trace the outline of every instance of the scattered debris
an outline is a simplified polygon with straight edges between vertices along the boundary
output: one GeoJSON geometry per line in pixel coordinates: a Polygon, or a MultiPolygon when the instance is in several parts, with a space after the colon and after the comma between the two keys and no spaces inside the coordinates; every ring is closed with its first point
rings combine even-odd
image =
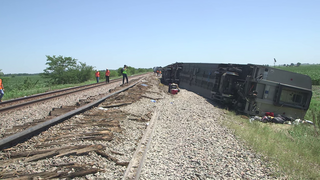
{"type": "Polygon", "coordinates": [[[107,111],[108,109],[107,108],[99,107],[97,108],[100,110],[102,110],[107,111]]]}
{"type": "MultiPolygon", "coordinates": [[[[302,123],[307,124],[305,123],[312,124],[313,124],[313,122],[308,120],[295,119],[295,121],[292,117],[288,117],[279,114],[275,116],[273,112],[266,112],[264,117],[256,116],[252,116],[249,120],[251,124],[254,121],[259,121],[265,123],[272,123],[283,124],[287,124],[291,125],[292,124],[297,125],[302,123]]],[[[242,115],[241,117],[243,118],[242,115]]]]}
{"type": "Polygon", "coordinates": [[[173,83],[172,83],[170,84],[169,84],[168,88],[168,92],[172,94],[178,94],[176,93],[180,92],[180,90],[177,84],[173,83]]]}

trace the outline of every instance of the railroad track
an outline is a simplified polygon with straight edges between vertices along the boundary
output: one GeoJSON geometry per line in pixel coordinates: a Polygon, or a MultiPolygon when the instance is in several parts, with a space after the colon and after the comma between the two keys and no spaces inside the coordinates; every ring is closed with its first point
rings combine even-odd
{"type": "MultiPolygon", "coordinates": [[[[74,87],[52,91],[44,93],[37,94],[25,97],[4,101],[0,104],[0,112],[3,112],[16,109],[36,103],[59,97],[64,96],[82,91],[94,88],[113,84],[114,83],[120,82],[122,81],[121,77],[120,79],[116,79],[110,80],[110,83],[106,84],[107,83],[103,82],[92,84],[74,87]]],[[[138,75],[136,76],[131,76],[134,77],[139,77],[144,75],[138,75]]]]}
{"type": "MultiPolygon", "coordinates": [[[[22,139],[22,137],[25,139],[34,134],[34,132],[40,131],[44,128],[53,124],[58,123],[63,120],[98,104],[105,99],[115,94],[123,91],[129,88],[138,80],[145,75],[134,76],[137,79],[132,79],[129,85],[125,84],[126,85],[120,87],[115,85],[115,88],[111,89],[107,92],[98,96],[88,98],[84,99],[81,99],[73,105],[65,106],[53,107],[46,117],[38,119],[34,119],[26,123],[13,126],[11,129],[6,129],[5,133],[2,135],[2,139],[11,136],[11,139],[9,138],[5,140],[0,140],[0,149],[4,147],[8,144],[12,144],[13,139],[22,139]],[[18,133],[27,129],[30,128],[27,132],[20,135],[15,135],[18,133]],[[41,127],[37,125],[42,123],[41,127]]],[[[81,88],[72,88],[76,90],[71,91],[67,90],[67,92],[62,91],[57,95],[53,93],[51,96],[41,98],[36,100],[26,102],[6,107],[7,111],[10,110],[15,110],[23,106],[34,104],[38,102],[45,101],[55,98],[68,95],[72,93],[80,92],[81,88]]],[[[102,85],[100,84],[94,87],[99,87],[102,85]]],[[[117,80],[112,83],[118,82],[117,80]]],[[[102,84],[103,87],[106,84],[102,84]]],[[[106,86],[110,85],[111,87],[111,83],[106,86]]],[[[87,89],[87,86],[84,88],[87,89]]]]}
{"type": "Polygon", "coordinates": [[[21,178],[42,178],[46,179],[55,178],[64,178],[85,177],[89,178],[94,174],[111,171],[113,175],[111,179],[123,177],[125,173],[139,141],[144,133],[146,128],[146,124],[152,117],[153,112],[149,109],[149,105],[144,109],[144,113],[140,114],[129,113],[123,111],[118,107],[127,106],[138,101],[142,98],[147,99],[147,103],[152,99],[160,99],[161,93],[150,90],[155,85],[147,81],[142,83],[138,80],[136,83],[128,86],[120,90],[114,88],[114,92],[106,96],[77,109],[77,113],[73,110],[50,120],[28,128],[21,132],[0,140],[2,144],[4,139],[8,140],[12,140],[11,144],[1,145],[0,162],[0,179],[21,178]],[[40,135],[29,137],[29,140],[18,144],[14,141],[19,141],[26,138],[26,133],[38,134],[40,135]],[[108,162],[102,165],[95,162],[98,158],[108,162]],[[25,171],[13,170],[21,168],[22,165],[25,171]],[[93,158],[95,161],[87,159],[93,158]],[[16,136],[20,135],[20,139],[16,136]],[[45,162],[45,167],[42,166],[45,162]]]}

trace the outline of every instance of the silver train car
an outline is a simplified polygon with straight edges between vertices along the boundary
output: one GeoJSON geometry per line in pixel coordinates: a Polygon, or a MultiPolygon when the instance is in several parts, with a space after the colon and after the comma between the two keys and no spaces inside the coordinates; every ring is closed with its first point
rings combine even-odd
{"type": "Polygon", "coordinates": [[[249,115],[255,115],[264,116],[267,112],[271,112],[282,115],[287,117],[303,119],[309,107],[312,96],[312,82],[309,76],[282,70],[266,66],[249,64],[245,65],[237,64],[222,64],[200,63],[174,63],[162,68],[162,75],[161,82],[164,84],[176,83],[180,87],[194,92],[207,98],[215,100],[232,108],[239,112],[249,115]]]}

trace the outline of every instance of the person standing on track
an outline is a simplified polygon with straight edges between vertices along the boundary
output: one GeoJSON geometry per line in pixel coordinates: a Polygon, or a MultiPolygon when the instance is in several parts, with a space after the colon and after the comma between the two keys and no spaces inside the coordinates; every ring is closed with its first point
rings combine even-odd
{"type": "Polygon", "coordinates": [[[127,67],[125,64],[124,67],[122,70],[123,79],[123,83],[124,85],[124,81],[126,78],[126,83],[128,83],[127,71],[127,67]]]}
{"type": "Polygon", "coordinates": [[[99,82],[100,73],[97,69],[95,75],[97,82],[98,84],[99,82]]]}
{"type": "Polygon", "coordinates": [[[109,83],[109,80],[110,72],[107,68],[106,70],[105,76],[106,78],[106,83],[109,83]]]}
{"type": "Polygon", "coordinates": [[[0,79],[0,102],[2,102],[2,98],[4,94],[4,89],[2,81],[2,79],[0,79]]]}

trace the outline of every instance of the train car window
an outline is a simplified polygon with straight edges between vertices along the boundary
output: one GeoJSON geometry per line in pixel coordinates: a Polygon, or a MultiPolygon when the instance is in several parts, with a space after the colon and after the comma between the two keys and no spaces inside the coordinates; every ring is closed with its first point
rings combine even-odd
{"type": "Polygon", "coordinates": [[[303,94],[295,91],[284,89],[283,89],[280,97],[280,101],[282,102],[294,104],[303,104],[301,103],[306,102],[302,100],[306,98],[303,98],[303,94]]]}
{"type": "Polygon", "coordinates": [[[298,103],[302,103],[302,101],[303,97],[299,94],[294,94],[292,100],[293,102],[298,103]]]}
{"type": "Polygon", "coordinates": [[[311,92],[307,91],[300,90],[295,88],[286,87],[282,87],[281,89],[281,93],[278,102],[278,104],[281,105],[298,108],[308,108],[311,96],[311,92]]]}

